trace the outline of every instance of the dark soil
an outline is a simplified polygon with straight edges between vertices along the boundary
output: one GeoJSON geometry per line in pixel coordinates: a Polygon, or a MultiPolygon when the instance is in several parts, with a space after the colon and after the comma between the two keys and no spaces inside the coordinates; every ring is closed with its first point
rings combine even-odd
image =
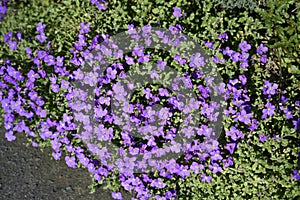
{"type": "MultiPolygon", "coordinates": [[[[112,200],[111,192],[107,190],[99,189],[91,195],[88,187],[91,183],[91,179],[87,169],[74,169],[68,168],[63,159],[56,161],[50,158],[51,149],[45,149],[44,152],[37,148],[30,146],[26,147],[27,140],[24,135],[18,134],[16,135],[17,139],[12,142],[8,142],[4,136],[4,130],[0,130],[0,200],[49,200],[47,199],[56,200],[112,200]]],[[[128,196],[123,199],[130,199],[128,196]]]]}

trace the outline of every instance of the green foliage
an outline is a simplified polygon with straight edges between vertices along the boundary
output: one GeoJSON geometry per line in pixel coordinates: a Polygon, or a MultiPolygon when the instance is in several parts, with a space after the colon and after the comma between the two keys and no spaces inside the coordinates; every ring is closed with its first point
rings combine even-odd
{"type": "Polygon", "coordinates": [[[297,151],[299,151],[299,144],[290,144],[288,139],[283,139],[275,142],[273,138],[262,145],[259,142],[257,138],[251,137],[239,145],[238,149],[233,156],[235,163],[234,167],[231,167],[224,170],[221,175],[213,175],[212,182],[208,183],[201,182],[198,176],[192,176],[184,180],[179,180],[180,188],[180,199],[299,199],[299,182],[289,179],[294,168],[295,161],[297,157],[297,151]]]}

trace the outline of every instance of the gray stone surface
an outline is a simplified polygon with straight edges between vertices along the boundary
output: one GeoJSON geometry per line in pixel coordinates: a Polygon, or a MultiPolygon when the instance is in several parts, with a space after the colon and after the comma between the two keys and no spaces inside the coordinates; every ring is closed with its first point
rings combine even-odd
{"type": "MultiPolygon", "coordinates": [[[[101,188],[91,195],[88,186],[91,182],[90,175],[86,169],[72,169],[67,167],[64,160],[56,161],[51,159],[51,149],[46,149],[42,153],[40,149],[29,146],[27,148],[25,144],[26,140],[25,135],[17,134],[17,138],[14,142],[9,142],[5,139],[3,131],[2,129],[0,132],[0,200],[71,200],[112,200],[111,194],[109,191],[101,189],[101,188]]],[[[124,199],[130,199],[128,196],[124,199]]]]}

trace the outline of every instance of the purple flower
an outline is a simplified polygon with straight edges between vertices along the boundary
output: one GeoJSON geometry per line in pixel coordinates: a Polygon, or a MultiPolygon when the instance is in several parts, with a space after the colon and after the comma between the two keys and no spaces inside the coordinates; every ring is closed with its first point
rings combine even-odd
{"type": "Polygon", "coordinates": [[[73,71],[74,77],[73,75],[74,79],[78,80],[82,80],[84,77],[84,72],[83,74],[82,70],[78,69],[75,71],[73,71]]]}
{"type": "Polygon", "coordinates": [[[52,155],[55,160],[60,160],[60,159],[62,152],[63,151],[58,151],[60,152],[53,152],[52,155]]]}
{"type": "Polygon", "coordinates": [[[166,197],[161,196],[157,195],[156,194],[154,198],[156,199],[154,200],[167,200],[166,197]]]}
{"type": "Polygon", "coordinates": [[[179,153],[181,150],[181,144],[173,141],[172,140],[170,148],[171,152],[179,153]]]}
{"type": "Polygon", "coordinates": [[[39,34],[41,35],[36,35],[36,39],[41,43],[42,43],[47,40],[47,38],[45,34],[43,33],[39,34]]]}
{"type": "Polygon", "coordinates": [[[267,138],[267,136],[263,134],[259,134],[259,139],[263,144],[267,138]]]}
{"type": "MultiPolygon", "coordinates": [[[[281,96],[281,98],[280,99],[282,104],[286,104],[284,103],[288,102],[288,98],[285,96],[281,96]]],[[[297,106],[299,106],[298,104],[297,106]]]]}
{"type": "Polygon", "coordinates": [[[22,39],[22,35],[21,32],[18,32],[16,35],[17,39],[20,40],[22,39]]]}
{"type": "Polygon", "coordinates": [[[157,178],[159,179],[155,179],[151,182],[150,186],[153,187],[155,187],[160,189],[165,188],[166,185],[167,184],[163,183],[161,178],[157,178]]]}
{"type": "Polygon", "coordinates": [[[222,51],[223,55],[227,55],[227,56],[231,57],[234,52],[232,52],[234,51],[229,49],[231,48],[227,47],[222,51]]]}
{"type": "Polygon", "coordinates": [[[282,110],[286,116],[286,119],[292,119],[293,118],[292,111],[288,109],[285,109],[281,106],[280,105],[280,110],[282,110]]]}
{"type": "Polygon", "coordinates": [[[41,77],[39,75],[32,70],[30,70],[27,75],[28,79],[33,82],[36,80],[34,79],[41,77]]]}
{"type": "Polygon", "coordinates": [[[241,54],[238,52],[234,52],[236,53],[232,53],[230,57],[232,61],[237,62],[239,61],[240,57],[241,54]]]}
{"type": "Polygon", "coordinates": [[[229,151],[231,155],[232,153],[233,155],[233,153],[237,145],[234,141],[233,143],[227,143],[225,147],[225,149],[229,151]]]}
{"type": "Polygon", "coordinates": [[[119,192],[112,192],[112,198],[118,200],[122,200],[123,198],[121,193],[119,192]]]}
{"type": "Polygon", "coordinates": [[[105,10],[108,8],[103,4],[107,3],[103,0],[102,1],[102,2],[97,1],[96,3],[95,3],[98,9],[101,10],[105,10]]]}
{"type": "Polygon", "coordinates": [[[129,65],[134,65],[135,63],[133,58],[128,56],[125,56],[126,63],[129,65]]]}
{"type": "Polygon", "coordinates": [[[134,25],[132,24],[128,24],[128,33],[132,35],[132,34],[136,34],[137,33],[135,27],[134,29],[134,25]]]}
{"type": "Polygon", "coordinates": [[[268,81],[265,81],[264,83],[263,94],[266,95],[274,95],[276,92],[277,87],[278,89],[278,84],[275,83],[273,84],[268,81]]]}
{"type": "Polygon", "coordinates": [[[296,168],[293,172],[293,176],[292,177],[299,181],[300,179],[300,175],[299,170],[296,170],[296,168]]]}
{"type": "Polygon", "coordinates": [[[82,153],[79,153],[78,155],[77,153],[77,157],[82,164],[86,167],[87,167],[89,163],[89,159],[82,153]]]}
{"type": "Polygon", "coordinates": [[[173,16],[177,17],[175,18],[180,18],[182,15],[182,10],[178,7],[174,7],[173,10],[173,16]]]}
{"type": "MultiPolygon", "coordinates": [[[[7,11],[7,8],[4,4],[3,6],[0,2],[0,14],[5,15],[7,11]]],[[[1,20],[0,19],[0,21],[1,21],[1,20]]]]}
{"type": "Polygon", "coordinates": [[[176,60],[181,66],[187,61],[185,59],[180,57],[181,56],[177,54],[174,56],[174,60],[176,60]]]}
{"type": "Polygon", "coordinates": [[[244,61],[240,63],[240,67],[243,69],[247,68],[249,66],[248,61],[244,61]]]}
{"type": "Polygon", "coordinates": [[[27,52],[28,57],[30,57],[32,52],[33,51],[29,48],[31,47],[27,47],[25,50],[26,54],[27,52]]]}
{"type": "Polygon", "coordinates": [[[89,32],[90,28],[90,24],[88,24],[80,23],[80,29],[81,27],[80,32],[80,33],[85,34],[89,32]]]}
{"type": "Polygon", "coordinates": [[[4,43],[5,43],[10,39],[11,39],[13,34],[11,33],[13,32],[9,32],[6,34],[4,34],[4,43]]]}
{"type": "Polygon", "coordinates": [[[245,75],[243,74],[241,75],[239,75],[239,80],[241,81],[242,85],[245,85],[247,83],[247,79],[245,75]]]}
{"type": "Polygon", "coordinates": [[[43,59],[48,55],[49,55],[47,51],[42,50],[38,50],[37,53],[37,55],[39,59],[43,59]]]}
{"type": "Polygon", "coordinates": [[[194,136],[195,136],[195,130],[194,132],[193,127],[189,126],[188,127],[183,129],[183,131],[185,135],[185,137],[190,138],[194,136]]]}
{"type": "Polygon", "coordinates": [[[46,25],[41,22],[40,21],[37,25],[37,26],[36,30],[41,33],[43,32],[46,27],[46,25]]]}
{"type": "Polygon", "coordinates": [[[177,34],[179,30],[177,27],[173,26],[169,26],[169,29],[173,35],[177,34]]]}
{"type": "Polygon", "coordinates": [[[293,120],[293,124],[296,131],[300,130],[300,118],[296,119],[298,120],[293,120]]]}
{"type": "Polygon", "coordinates": [[[280,136],[276,134],[273,135],[275,141],[281,140],[283,138],[280,138],[280,136]]]}
{"type": "Polygon", "coordinates": [[[17,138],[15,137],[17,136],[13,135],[13,131],[9,131],[5,133],[5,135],[6,139],[10,142],[15,140],[17,138]]]}
{"type": "Polygon", "coordinates": [[[188,166],[183,166],[183,165],[179,168],[181,168],[179,175],[183,178],[190,176],[190,171],[188,170],[188,166]]]}
{"type": "Polygon", "coordinates": [[[61,88],[66,89],[70,88],[69,87],[69,82],[63,79],[61,82],[61,88]]]}
{"type": "Polygon", "coordinates": [[[45,63],[49,66],[55,65],[55,60],[54,56],[50,55],[48,55],[44,57],[44,59],[45,63]]]}
{"type": "Polygon", "coordinates": [[[197,52],[194,56],[192,56],[191,55],[190,62],[189,66],[193,68],[198,68],[203,67],[205,63],[204,62],[204,57],[202,57],[200,53],[197,52]]]}
{"type": "Polygon", "coordinates": [[[32,142],[32,146],[34,147],[38,147],[39,146],[38,143],[37,143],[33,141],[32,142]]]}
{"type": "Polygon", "coordinates": [[[267,61],[267,55],[262,55],[260,59],[261,62],[265,64],[267,61]]]}
{"type": "Polygon", "coordinates": [[[167,62],[165,61],[159,60],[157,66],[159,69],[163,71],[165,67],[167,64],[167,62]]]}
{"type": "Polygon", "coordinates": [[[204,174],[201,174],[201,181],[203,182],[207,182],[207,183],[211,182],[212,178],[211,176],[208,176],[204,174]]]}
{"type": "Polygon", "coordinates": [[[220,154],[220,152],[218,151],[212,151],[211,153],[210,151],[211,157],[211,161],[216,161],[224,159],[223,158],[220,154]]]}
{"type": "Polygon", "coordinates": [[[58,93],[60,90],[59,85],[55,84],[51,84],[51,88],[54,93],[58,93]]]}
{"type": "Polygon", "coordinates": [[[144,38],[148,38],[148,34],[151,33],[152,27],[151,25],[144,25],[142,28],[142,35],[144,38]]]}
{"type": "Polygon", "coordinates": [[[68,166],[68,167],[72,168],[76,168],[77,167],[76,158],[73,156],[66,156],[65,159],[66,163],[68,166]]]}
{"type": "Polygon", "coordinates": [[[144,47],[141,46],[140,48],[140,46],[136,46],[136,48],[135,46],[132,52],[132,55],[135,55],[140,57],[144,55],[144,47]]]}
{"type": "Polygon", "coordinates": [[[230,131],[226,131],[226,136],[228,136],[233,140],[235,141],[241,138],[244,138],[244,134],[239,130],[235,127],[233,126],[231,126],[229,130],[230,131]]]}
{"type": "Polygon", "coordinates": [[[237,118],[235,119],[237,119],[241,122],[244,122],[245,124],[249,124],[251,123],[251,119],[253,115],[252,113],[251,113],[246,114],[248,113],[244,110],[243,110],[237,114],[237,118]]]}
{"type": "Polygon", "coordinates": [[[245,52],[242,52],[242,54],[240,54],[240,61],[244,62],[247,61],[247,60],[249,56],[249,54],[245,52]]]}
{"type": "Polygon", "coordinates": [[[220,164],[214,163],[211,164],[211,166],[210,164],[208,168],[212,171],[213,174],[215,174],[222,171],[222,168],[218,165],[220,164]]]}
{"type": "Polygon", "coordinates": [[[249,127],[250,132],[251,131],[255,131],[258,127],[259,122],[255,119],[254,120],[253,118],[252,123],[249,127]]]}
{"type": "Polygon", "coordinates": [[[239,48],[244,52],[246,52],[251,49],[251,45],[246,42],[248,41],[244,41],[239,44],[239,48]]]}
{"type": "Polygon", "coordinates": [[[62,145],[56,137],[55,139],[51,141],[51,145],[54,151],[59,151],[59,149],[61,146],[62,145]]]}
{"type": "Polygon", "coordinates": [[[205,168],[206,167],[202,164],[199,164],[195,162],[194,161],[190,167],[190,169],[194,171],[196,175],[197,174],[198,174],[200,170],[204,170],[205,168]]]}
{"type": "Polygon", "coordinates": [[[228,37],[227,33],[223,33],[218,36],[219,39],[223,39],[227,40],[228,38],[228,37]]]}
{"type": "Polygon", "coordinates": [[[270,116],[270,117],[274,115],[275,113],[275,106],[273,105],[269,102],[264,106],[267,108],[263,109],[262,113],[263,111],[263,115],[262,118],[264,119],[268,117],[266,116],[270,116]]]}
{"type": "Polygon", "coordinates": [[[56,64],[58,67],[62,67],[63,65],[64,57],[58,56],[57,56],[56,60],[56,64]]]}
{"type": "Polygon", "coordinates": [[[39,59],[38,58],[34,58],[33,61],[33,63],[37,66],[41,66],[41,63],[39,59]]]}
{"type": "Polygon", "coordinates": [[[149,62],[150,58],[150,55],[148,54],[146,55],[144,55],[138,58],[138,62],[142,63],[147,62],[149,62]]]}
{"type": "Polygon", "coordinates": [[[233,157],[229,157],[229,158],[222,160],[223,164],[224,164],[224,168],[226,168],[233,165],[234,164],[232,158],[233,157]]]}
{"type": "Polygon", "coordinates": [[[95,166],[92,162],[88,164],[87,167],[88,171],[91,173],[95,173],[96,171],[95,166]]]}
{"type": "Polygon", "coordinates": [[[259,55],[263,55],[264,52],[265,54],[268,50],[268,47],[266,47],[262,44],[260,44],[256,51],[259,55]]]}
{"type": "MultiPolygon", "coordinates": [[[[79,39],[77,44],[82,47],[86,46],[86,41],[85,43],[86,39],[85,36],[81,34],[79,34],[78,36],[78,40],[79,39]]],[[[104,53],[106,52],[101,51],[104,53]]],[[[106,48],[105,50],[107,50],[106,48]]]]}
{"type": "Polygon", "coordinates": [[[117,71],[116,70],[111,68],[112,67],[108,67],[106,71],[107,71],[107,77],[111,79],[115,79],[116,77],[117,71]]]}
{"type": "Polygon", "coordinates": [[[208,42],[204,41],[204,45],[211,49],[213,48],[213,43],[212,42],[208,42]]]}
{"type": "Polygon", "coordinates": [[[9,47],[11,50],[17,50],[18,49],[18,45],[17,47],[18,44],[17,41],[12,41],[10,40],[8,41],[9,47]]]}
{"type": "Polygon", "coordinates": [[[142,92],[144,94],[145,94],[146,99],[150,99],[152,96],[151,89],[149,88],[145,88],[147,89],[143,89],[142,92]]]}

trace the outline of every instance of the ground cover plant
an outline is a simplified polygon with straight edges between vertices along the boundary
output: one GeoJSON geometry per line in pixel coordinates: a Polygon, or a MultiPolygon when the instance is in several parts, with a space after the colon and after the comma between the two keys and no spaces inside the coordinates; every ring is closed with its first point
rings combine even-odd
{"type": "Polygon", "coordinates": [[[48,147],[53,149],[52,157],[56,160],[63,159],[70,168],[84,167],[90,172],[92,180],[91,192],[102,186],[111,190],[113,199],[123,199],[121,189],[131,193],[135,199],[299,199],[300,173],[300,86],[299,51],[300,5],[296,0],[264,1],[252,1],[251,5],[235,1],[226,2],[218,1],[144,1],[61,0],[17,1],[3,0],[0,6],[1,25],[0,76],[1,124],[6,130],[5,136],[10,143],[20,134],[25,134],[32,145],[42,149],[48,147]]]}

